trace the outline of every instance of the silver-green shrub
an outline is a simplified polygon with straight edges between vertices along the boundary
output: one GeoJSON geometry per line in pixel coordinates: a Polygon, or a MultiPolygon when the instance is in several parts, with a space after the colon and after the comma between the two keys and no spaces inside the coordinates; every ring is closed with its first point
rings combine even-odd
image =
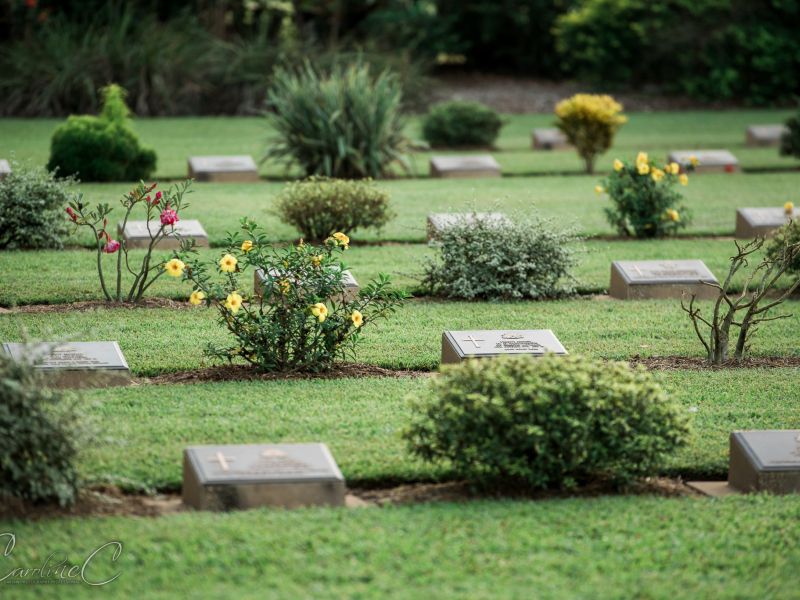
{"type": "Polygon", "coordinates": [[[576,264],[576,243],[579,239],[573,231],[559,229],[549,221],[533,217],[511,221],[501,221],[480,218],[477,213],[464,216],[442,231],[438,237],[438,256],[427,261],[422,282],[422,289],[430,294],[450,298],[475,299],[537,299],[558,297],[575,293],[575,283],[570,271],[576,264]]]}

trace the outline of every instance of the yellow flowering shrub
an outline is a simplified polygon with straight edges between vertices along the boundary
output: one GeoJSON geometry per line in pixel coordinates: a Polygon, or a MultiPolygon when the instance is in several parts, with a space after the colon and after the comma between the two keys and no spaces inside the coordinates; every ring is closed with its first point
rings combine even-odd
{"type": "Polygon", "coordinates": [[[244,240],[237,234],[229,235],[223,252],[209,262],[202,262],[195,253],[178,253],[170,263],[180,264],[183,277],[192,282],[194,289],[188,301],[194,305],[206,304],[217,310],[220,324],[233,335],[233,344],[223,346],[208,345],[205,352],[211,357],[230,361],[242,360],[265,372],[320,371],[330,368],[336,359],[354,356],[364,328],[373,322],[389,316],[402,302],[405,294],[391,289],[389,277],[382,275],[362,288],[356,297],[346,294],[342,274],[347,269],[340,259],[349,246],[351,240],[344,232],[336,231],[320,246],[302,243],[286,247],[274,247],[256,224],[245,217],[241,222],[244,240]],[[252,269],[264,273],[261,294],[248,297],[245,281],[252,281],[252,269]]]}
{"type": "Polygon", "coordinates": [[[627,163],[618,159],[614,160],[612,173],[598,185],[609,197],[613,206],[605,209],[609,223],[622,235],[643,238],[662,237],[675,234],[680,229],[685,227],[690,220],[689,212],[683,204],[683,198],[676,188],[676,184],[687,185],[689,176],[680,173],[680,167],[675,162],[658,167],[645,152],[640,152],[633,163],[627,163]]]}
{"type": "Polygon", "coordinates": [[[556,125],[562,131],[584,161],[587,173],[593,173],[596,157],[611,148],[615,134],[628,119],[621,113],[624,108],[609,95],[577,94],[556,104],[555,113],[558,119],[556,125]]]}

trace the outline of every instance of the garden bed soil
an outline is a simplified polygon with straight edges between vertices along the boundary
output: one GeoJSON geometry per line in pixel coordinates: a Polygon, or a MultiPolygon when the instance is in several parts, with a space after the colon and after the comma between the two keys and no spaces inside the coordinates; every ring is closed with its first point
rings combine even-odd
{"type": "Polygon", "coordinates": [[[69,312],[81,312],[99,309],[125,308],[131,310],[141,308],[158,308],[191,309],[197,308],[184,301],[178,301],[166,298],[148,297],[137,303],[110,302],[101,300],[83,301],[59,304],[44,304],[22,305],[16,307],[6,312],[29,314],[39,314],[69,312]]]}
{"type": "MultiPolygon", "coordinates": [[[[0,519],[12,519],[39,520],[52,518],[113,516],[136,517],[160,517],[190,511],[183,503],[180,494],[174,493],[150,495],[125,493],[115,486],[103,486],[82,490],[74,505],[65,508],[53,503],[31,505],[15,499],[0,498],[0,519]]],[[[465,502],[469,501],[509,499],[534,501],[574,497],[592,497],[617,493],[604,486],[589,486],[570,491],[547,491],[528,493],[510,491],[484,492],[477,491],[464,481],[440,483],[417,483],[385,488],[349,488],[345,505],[349,508],[357,508],[442,502],[465,502]]],[[[703,498],[704,496],[678,479],[657,478],[646,478],[629,490],[628,494],[703,498]]]]}
{"type": "Polygon", "coordinates": [[[737,361],[730,360],[720,365],[709,364],[705,358],[699,357],[670,356],[664,357],[641,357],[637,355],[627,361],[633,366],[642,365],[651,370],[718,370],[748,368],[800,368],[800,356],[788,357],[750,357],[737,361]]]}

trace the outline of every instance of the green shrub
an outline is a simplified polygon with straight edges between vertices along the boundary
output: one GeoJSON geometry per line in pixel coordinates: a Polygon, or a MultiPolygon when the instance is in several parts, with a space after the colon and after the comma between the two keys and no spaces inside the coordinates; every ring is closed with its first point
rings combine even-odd
{"type": "Polygon", "coordinates": [[[124,90],[114,84],[103,89],[103,103],[100,116],[70,116],[65,123],[59,126],[53,134],[48,170],[58,169],[61,173],[78,176],[84,181],[132,181],[148,179],[156,167],[156,153],[151,149],[142,147],[130,125],[129,112],[124,99],[124,90]]]}
{"type": "Polygon", "coordinates": [[[460,218],[441,232],[437,238],[439,257],[428,260],[421,285],[428,293],[450,298],[477,299],[537,299],[557,297],[574,292],[574,283],[570,273],[576,262],[573,247],[578,238],[570,231],[559,231],[551,222],[532,218],[514,222],[483,218],[475,212],[469,217],[460,218]]]}
{"type": "Polygon", "coordinates": [[[393,215],[389,209],[389,193],[379,188],[371,180],[353,181],[313,177],[305,181],[291,182],[281,191],[277,198],[277,210],[282,220],[298,229],[307,241],[321,241],[337,231],[346,231],[351,234],[359,228],[382,228],[393,215]]]}
{"type": "Polygon", "coordinates": [[[688,185],[688,175],[680,173],[680,166],[676,163],[670,163],[659,169],[646,153],[640,152],[635,163],[628,163],[615,159],[613,172],[595,189],[599,193],[607,193],[614,206],[604,209],[608,220],[620,235],[642,238],[662,237],[675,234],[678,230],[687,226],[690,221],[689,212],[682,203],[684,197],[674,188],[677,183],[688,185]]]}
{"type": "Polygon", "coordinates": [[[784,133],[781,139],[780,154],[786,156],[791,156],[800,159],[800,109],[797,114],[786,121],[786,126],[789,130],[784,133]]]}
{"type": "Polygon", "coordinates": [[[58,179],[55,172],[49,172],[40,167],[30,167],[15,161],[12,164],[12,172],[0,181],[0,249],[35,249],[50,248],[59,249],[63,246],[61,238],[67,234],[67,227],[63,217],[63,210],[69,202],[76,200],[77,194],[69,190],[75,181],[71,178],[58,179]]]}
{"type": "Polygon", "coordinates": [[[628,120],[621,112],[623,107],[610,96],[604,95],[576,94],[570,98],[563,100],[556,105],[555,112],[557,119],[556,125],[562,131],[584,161],[586,173],[593,174],[596,157],[609,149],[618,130],[628,120]]]}
{"type": "Polygon", "coordinates": [[[322,175],[347,179],[378,178],[388,175],[393,164],[405,165],[404,152],[407,146],[400,110],[402,94],[396,77],[386,70],[373,79],[368,66],[361,64],[333,68],[329,75],[323,75],[307,64],[297,72],[279,71],[268,94],[269,119],[277,134],[265,156],[300,166],[307,176],[322,175]]]}
{"type": "Polygon", "coordinates": [[[29,361],[16,361],[0,351],[0,474],[0,495],[6,495],[32,502],[57,501],[62,505],[70,504],[74,501],[79,482],[76,459],[86,432],[85,419],[75,398],[45,385],[41,375],[29,361]]]}
{"type": "Polygon", "coordinates": [[[436,462],[447,461],[459,475],[477,483],[503,483],[535,488],[569,488],[599,480],[624,484],[639,476],[654,475],[666,456],[687,440],[688,426],[677,403],[670,401],[654,377],[641,367],[634,369],[624,362],[607,362],[574,356],[560,357],[551,355],[540,358],[510,357],[467,361],[457,366],[444,369],[442,375],[431,380],[428,396],[413,401],[414,420],[404,433],[411,452],[424,460],[436,462]]]}
{"type": "MultiPolygon", "coordinates": [[[[786,254],[786,248],[800,244],[800,221],[795,219],[778,229],[768,244],[767,249],[767,256],[773,260],[777,261],[786,254]]],[[[787,272],[795,275],[800,275],[800,254],[796,254],[787,269],[787,272]]]]}
{"type": "Polygon", "coordinates": [[[456,148],[461,147],[491,147],[497,138],[503,123],[500,117],[493,109],[476,102],[453,101],[439,104],[433,107],[424,120],[422,126],[423,137],[431,146],[436,147],[456,148]]]}
{"type": "Polygon", "coordinates": [[[283,248],[274,247],[256,224],[246,218],[241,221],[244,238],[237,234],[228,237],[226,249],[220,259],[210,266],[185,251],[177,253],[175,259],[186,266],[184,276],[196,286],[189,300],[193,304],[205,303],[214,307],[219,315],[218,322],[236,338],[232,346],[222,347],[209,344],[205,350],[210,357],[232,361],[240,358],[263,372],[316,372],[330,369],[337,358],[354,357],[365,327],[391,314],[402,303],[404,293],[392,290],[389,278],[384,274],[360,289],[356,298],[350,298],[345,292],[342,274],[346,267],[338,258],[349,246],[349,237],[337,231],[319,247],[303,243],[283,248]],[[251,267],[265,274],[260,297],[249,299],[242,295],[244,287],[240,279],[251,267]],[[211,269],[219,276],[215,282],[211,269]]]}

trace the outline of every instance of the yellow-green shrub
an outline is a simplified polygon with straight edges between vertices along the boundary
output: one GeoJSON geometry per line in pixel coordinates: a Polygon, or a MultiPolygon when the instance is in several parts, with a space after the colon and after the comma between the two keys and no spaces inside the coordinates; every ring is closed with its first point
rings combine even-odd
{"type": "Polygon", "coordinates": [[[587,173],[593,173],[596,157],[610,148],[616,133],[628,119],[620,113],[624,108],[609,95],[577,94],[558,103],[555,110],[558,120],[556,125],[566,136],[584,162],[587,173]]]}

